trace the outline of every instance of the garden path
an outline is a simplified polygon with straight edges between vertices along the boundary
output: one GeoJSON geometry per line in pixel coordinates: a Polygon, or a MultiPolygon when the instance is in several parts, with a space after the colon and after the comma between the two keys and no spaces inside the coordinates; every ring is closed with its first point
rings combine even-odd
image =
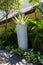
{"type": "Polygon", "coordinates": [[[18,55],[12,53],[4,50],[0,50],[0,65],[34,65],[31,63],[29,63],[23,58],[18,55]]]}

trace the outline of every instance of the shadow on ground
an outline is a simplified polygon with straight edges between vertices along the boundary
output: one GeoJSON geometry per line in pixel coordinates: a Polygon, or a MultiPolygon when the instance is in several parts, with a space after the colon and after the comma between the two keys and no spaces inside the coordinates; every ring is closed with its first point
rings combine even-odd
{"type": "Polygon", "coordinates": [[[11,53],[3,50],[0,50],[0,65],[34,65],[31,63],[27,63],[27,61],[18,55],[14,54],[11,53]]]}

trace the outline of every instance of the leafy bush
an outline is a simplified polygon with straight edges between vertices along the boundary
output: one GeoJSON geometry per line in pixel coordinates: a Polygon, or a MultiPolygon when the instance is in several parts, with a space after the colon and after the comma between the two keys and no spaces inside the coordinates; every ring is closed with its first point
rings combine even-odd
{"type": "Polygon", "coordinates": [[[33,51],[33,49],[32,49],[29,51],[24,53],[24,56],[27,60],[37,64],[41,64],[40,63],[43,65],[43,54],[42,56],[40,52],[33,51]]]}
{"type": "Polygon", "coordinates": [[[35,51],[32,49],[31,49],[28,51],[24,51],[20,49],[16,48],[18,49],[12,49],[12,52],[17,54],[21,56],[22,57],[23,57],[29,62],[36,63],[34,64],[41,65],[42,64],[43,65],[43,53],[36,51],[35,51]]]}
{"type": "Polygon", "coordinates": [[[31,44],[33,48],[36,48],[37,50],[42,50],[43,51],[43,20],[38,21],[38,20],[28,19],[29,25],[28,25],[28,37],[29,37],[29,43],[31,43],[31,44]],[[39,47],[37,48],[37,47],[39,47]],[[38,49],[38,48],[40,48],[38,49]]]}
{"type": "Polygon", "coordinates": [[[12,53],[13,52],[21,56],[23,56],[24,52],[24,51],[18,48],[16,49],[12,49],[12,53]]]}
{"type": "Polygon", "coordinates": [[[18,44],[17,46],[17,36],[15,30],[16,29],[8,29],[4,31],[2,35],[1,37],[0,35],[0,49],[4,49],[11,50],[13,48],[17,48],[18,44]]]}

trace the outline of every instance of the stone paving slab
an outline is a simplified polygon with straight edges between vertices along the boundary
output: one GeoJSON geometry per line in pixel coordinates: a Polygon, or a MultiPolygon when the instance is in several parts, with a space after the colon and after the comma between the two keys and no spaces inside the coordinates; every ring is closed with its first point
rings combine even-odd
{"type": "Polygon", "coordinates": [[[0,65],[34,65],[31,63],[27,63],[27,61],[23,58],[18,55],[10,53],[10,52],[2,50],[0,50],[0,65]]]}

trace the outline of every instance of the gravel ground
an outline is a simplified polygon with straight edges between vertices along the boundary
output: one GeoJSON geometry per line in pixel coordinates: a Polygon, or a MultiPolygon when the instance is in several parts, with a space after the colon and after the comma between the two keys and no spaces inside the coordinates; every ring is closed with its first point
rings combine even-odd
{"type": "Polygon", "coordinates": [[[0,50],[0,65],[34,65],[31,63],[29,63],[23,58],[18,55],[14,54],[4,50],[0,50]]]}

